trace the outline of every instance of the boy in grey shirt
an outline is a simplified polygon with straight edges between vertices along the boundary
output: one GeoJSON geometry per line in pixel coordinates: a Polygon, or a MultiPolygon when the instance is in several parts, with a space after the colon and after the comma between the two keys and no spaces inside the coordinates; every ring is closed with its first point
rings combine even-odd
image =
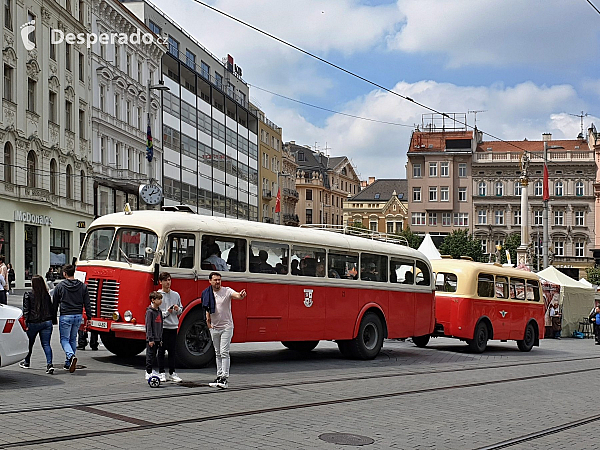
{"type": "Polygon", "coordinates": [[[183,311],[180,295],[171,289],[171,275],[167,272],[163,272],[159,274],[159,279],[162,289],[158,290],[162,295],[162,303],[160,307],[162,312],[163,326],[162,346],[158,349],[159,373],[159,377],[162,382],[167,381],[181,382],[182,380],[175,371],[175,362],[177,334],[179,323],[179,317],[183,311]],[[166,349],[168,356],[169,374],[167,378],[165,373],[164,362],[164,353],[166,349]]]}

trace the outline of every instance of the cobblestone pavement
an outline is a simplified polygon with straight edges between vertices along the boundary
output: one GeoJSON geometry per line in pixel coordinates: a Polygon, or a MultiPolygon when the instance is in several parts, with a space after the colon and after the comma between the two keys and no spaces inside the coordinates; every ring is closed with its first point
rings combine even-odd
{"type": "MultiPolygon", "coordinates": [[[[144,380],[144,355],[125,359],[114,357],[104,349],[78,352],[79,364],[85,367],[71,374],[60,369],[52,376],[46,375],[43,351],[38,343],[34,349],[31,369],[25,370],[15,365],[0,369],[0,448],[22,446],[35,449],[196,448],[246,449],[251,448],[345,449],[354,447],[331,444],[318,438],[324,433],[349,433],[369,437],[375,442],[363,448],[392,449],[477,449],[600,414],[594,388],[600,375],[600,348],[590,339],[545,340],[529,353],[519,352],[514,342],[493,342],[483,355],[469,354],[464,343],[447,339],[435,339],[423,350],[409,342],[387,341],[380,356],[372,361],[343,360],[334,343],[322,342],[313,353],[302,355],[286,350],[279,343],[232,344],[232,371],[229,390],[219,391],[205,385],[214,378],[214,368],[177,370],[186,383],[179,385],[169,383],[152,390],[144,380]]],[[[596,448],[599,420],[516,444],[512,448],[596,448]]],[[[56,326],[52,338],[55,366],[60,366],[64,358],[56,326]]]]}

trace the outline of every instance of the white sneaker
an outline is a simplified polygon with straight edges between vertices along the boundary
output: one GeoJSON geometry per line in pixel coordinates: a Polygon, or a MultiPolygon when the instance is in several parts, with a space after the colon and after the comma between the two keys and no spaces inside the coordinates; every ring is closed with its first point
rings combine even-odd
{"type": "Polygon", "coordinates": [[[158,374],[154,371],[150,374],[146,372],[145,375],[145,379],[146,381],[150,379],[153,376],[158,376],[158,374]]]}
{"type": "Polygon", "coordinates": [[[167,380],[166,375],[164,372],[159,374],[159,378],[161,382],[166,382],[167,380]]]}
{"type": "Polygon", "coordinates": [[[183,381],[182,378],[179,377],[177,373],[173,372],[175,373],[169,375],[168,378],[170,381],[177,382],[181,382],[183,381]]]}

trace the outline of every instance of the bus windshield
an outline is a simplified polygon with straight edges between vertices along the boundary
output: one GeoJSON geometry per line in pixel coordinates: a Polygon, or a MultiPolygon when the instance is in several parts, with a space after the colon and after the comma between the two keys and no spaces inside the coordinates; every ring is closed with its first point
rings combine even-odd
{"type": "Polygon", "coordinates": [[[88,261],[91,260],[106,260],[109,254],[110,247],[115,233],[115,228],[102,228],[100,229],[95,229],[89,233],[82,249],[80,259],[88,261]]]}
{"type": "Polygon", "coordinates": [[[117,231],[113,227],[107,228],[95,229],[89,233],[82,249],[80,259],[85,261],[94,260],[106,260],[126,262],[130,264],[134,264],[151,265],[158,242],[158,238],[155,233],[145,230],[129,228],[122,228],[117,231]],[[152,251],[147,251],[148,247],[152,251]]]}

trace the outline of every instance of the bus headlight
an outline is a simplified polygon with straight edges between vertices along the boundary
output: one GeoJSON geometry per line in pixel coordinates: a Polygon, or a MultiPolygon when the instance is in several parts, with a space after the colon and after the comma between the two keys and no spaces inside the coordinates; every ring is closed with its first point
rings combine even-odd
{"type": "Polygon", "coordinates": [[[115,311],[112,316],[112,317],[114,321],[118,321],[120,317],[119,313],[116,311],[115,311]]]}
{"type": "Polygon", "coordinates": [[[133,316],[131,311],[130,310],[126,310],[124,314],[124,319],[126,322],[130,322],[132,320],[133,316]]]}

